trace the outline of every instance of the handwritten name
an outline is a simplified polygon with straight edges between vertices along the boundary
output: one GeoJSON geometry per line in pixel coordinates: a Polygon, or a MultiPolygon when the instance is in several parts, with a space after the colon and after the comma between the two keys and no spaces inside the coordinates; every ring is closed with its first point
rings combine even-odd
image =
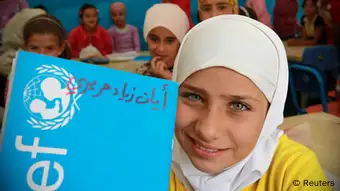
{"type": "MultiPolygon", "coordinates": [[[[99,86],[96,80],[92,81],[87,81],[87,79],[85,78],[80,78],[77,83],[77,86],[73,88],[70,84],[76,78],[72,77],[68,82],[67,84],[67,88],[68,90],[67,95],[76,94],[78,93],[82,95],[88,92],[94,92],[96,93],[91,96],[95,98],[96,98],[102,95],[104,91],[108,92],[112,91],[111,92],[113,96],[121,96],[117,99],[120,101],[124,101],[128,103],[130,102],[134,102],[138,104],[147,104],[149,103],[153,105],[157,105],[160,104],[160,100],[156,100],[155,95],[156,97],[156,88],[152,89],[151,93],[146,92],[142,95],[135,95],[136,91],[136,87],[132,87],[132,90],[128,88],[128,83],[126,82],[122,88],[113,87],[108,84],[109,83],[104,83],[103,85],[99,86]],[[99,90],[96,87],[100,86],[99,90]]],[[[162,89],[163,95],[163,100],[162,109],[164,110],[166,109],[167,99],[167,93],[168,95],[167,88],[168,84],[164,84],[162,89]]],[[[155,107],[151,108],[154,110],[158,110],[160,108],[155,107]]]]}

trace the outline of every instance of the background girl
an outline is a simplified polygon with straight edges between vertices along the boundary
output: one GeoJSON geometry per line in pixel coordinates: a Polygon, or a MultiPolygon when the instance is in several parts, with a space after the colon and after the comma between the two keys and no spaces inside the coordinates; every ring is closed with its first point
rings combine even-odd
{"type": "Polygon", "coordinates": [[[73,29],[69,34],[68,40],[71,46],[72,52],[72,58],[79,58],[80,52],[84,49],[88,47],[93,47],[94,51],[91,51],[91,54],[87,57],[98,57],[105,56],[112,53],[113,49],[112,40],[109,34],[105,29],[98,25],[98,13],[99,15],[98,9],[93,5],[89,4],[85,4],[80,8],[79,15],[81,21],[81,25],[73,29]]]}
{"type": "Polygon", "coordinates": [[[134,26],[130,25],[126,23],[126,7],[124,3],[120,2],[115,2],[111,4],[110,9],[110,15],[113,21],[114,25],[108,29],[108,31],[113,41],[113,52],[116,52],[121,53],[133,51],[138,52],[140,51],[140,43],[138,29],[134,26]]]}
{"type": "Polygon", "coordinates": [[[263,24],[249,18],[237,15],[223,15],[204,21],[194,27],[183,40],[175,62],[172,80],[180,83],[175,132],[176,138],[173,151],[173,161],[170,187],[170,191],[198,190],[229,191],[246,191],[331,190],[332,184],[315,187],[304,186],[303,180],[328,181],[316,157],[311,150],[289,139],[278,127],[283,121],[283,111],[288,88],[288,64],[284,46],[279,37],[269,28],[263,24]],[[293,180],[302,180],[300,185],[293,184],[293,180]],[[240,50],[245,55],[239,56],[240,50]]]}
{"type": "Polygon", "coordinates": [[[67,42],[67,33],[62,24],[55,16],[47,15],[42,15],[31,19],[25,26],[23,31],[24,47],[25,51],[33,52],[50,56],[58,57],[66,59],[71,59],[71,51],[67,42]]]}
{"type": "Polygon", "coordinates": [[[198,0],[198,19],[199,21],[203,21],[212,17],[220,15],[229,14],[238,14],[238,1],[236,0],[198,0]]]}
{"type": "Polygon", "coordinates": [[[189,29],[189,22],[187,17],[184,11],[178,6],[174,4],[166,3],[162,3],[160,4],[155,4],[147,11],[145,19],[144,28],[144,38],[147,42],[150,53],[152,57],[152,61],[143,65],[137,69],[137,73],[139,74],[167,79],[171,79],[171,74],[174,63],[175,58],[177,54],[180,44],[184,36],[189,29]]]}
{"type": "Polygon", "coordinates": [[[327,44],[326,25],[322,17],[318,15],[318,13],[317,0],[304,0],[303,5],[302,5],[304,9],[304,15],[301,19],[301,24],[303,27],[303,34],[302,39],[293,39],[288,41],[288,45],[312,45],[327,44]]]}
{"type": "MultiPolygon", "coordinates": [[[[58,57],[66,59],[71,59],[71,51],[68,44],[66,40],[67,34],[64,28],[59,20],[53,16],[45,14],[33,18],[28,21],[25,25],[22,33],[23,39],[23,49],[26,51],[33,52],[50,56],[58,57]]],[[[5,103],[6,101],[8,84],[8,80],[5,91],[5,103]]]]}
{"type": "Polygon", "coordinates": [[[297,20],[296,16],[298,12],[299,6],[297,0],[276,0],[276,1],[273,12],[273,26],[276,33],[284,40],[295,37],[294,36],[294,34],[300,30],[300,27],[297,20]]]}

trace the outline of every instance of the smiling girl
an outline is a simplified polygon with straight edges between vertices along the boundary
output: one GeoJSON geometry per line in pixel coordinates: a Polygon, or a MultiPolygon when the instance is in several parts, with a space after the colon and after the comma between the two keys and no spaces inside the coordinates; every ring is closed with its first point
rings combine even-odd
{"type": "Polygon", "coordinates": [[[99,12],[97,8],[93,5],[89,4],[85,4],[80,8],[79,15],[81,22],[81,24],[70,32],[68,39],[70,43],[72,51],[72,58],[79,58],[81,51],[87,47],[92,46],[96,49],[95,53],[99,52],[101,55],[94,54],[89,57],[96,57],[105,56],[112,53],[113,49],[112,39],[109,34],[105,29],[98,25],[98,16],[99,12]]]}
{"type": "Polygon", "coordinates": [[[184,11],[178,6],[174,4],[166,3],[162,3],[160,4],[156,4],[147,11],[145,19],[144,28],[144,38],[148,45],[149,51],[152,57],[152,61],[143,65],[137,69],[137,73],[139,74],[161,78],[167,79],[171,79],[173,65],[181,42],[184,36],[189,29],[189,22],[187,17],[184,11]]]}
{"type": "Polygon", "coordinates": [[[288,87],[288,64],[284,46],[279,37],[269,28],[263,24],[247,17],[236,15],[222,15],[202,22],[194,27],[184,38],[175,61],[172,80],[180,84],[177,108],[172,170],[170,184],[170,191],[258,191],[331,190],[332,186],[325,176],[315,155],[311,150],[289,139],[278,127],[283,121],[283,113],[288,87]],[[299,186],[296,181],[302,182],[299,186]],[[304,183],[307,179],[308,185],[304,183]]]}

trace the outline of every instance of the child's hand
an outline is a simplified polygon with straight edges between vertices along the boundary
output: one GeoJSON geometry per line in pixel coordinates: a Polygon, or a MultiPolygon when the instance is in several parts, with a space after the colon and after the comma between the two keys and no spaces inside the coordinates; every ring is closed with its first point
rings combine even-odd
{"type": "Polygon", "coordinates": [[[160,59],[160,57],[156,57],[152,59],[151,64],[150,72],[156,77],[162,78],[164,79],[171,80],[172,76],[172,74],[170,70],[168,68],[165,62],[160,59]]]}

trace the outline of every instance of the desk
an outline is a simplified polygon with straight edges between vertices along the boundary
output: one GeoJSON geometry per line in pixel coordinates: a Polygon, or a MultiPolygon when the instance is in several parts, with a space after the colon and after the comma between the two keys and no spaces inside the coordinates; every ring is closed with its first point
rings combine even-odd
{"type": "MultiPolygon", "coordinates": [[[[108,64],[98,65],[101,66],[118,70],[120,70],[135,73],[137,69],[141,65],[147,61],[135,61],[129,60],[127,61],[120,61],[114,62],[116,61],[112,61],[108,64]]],[[[147,51],[143,51],[138,53],[138,56],[150,56],[150,53],[147,51]]]]}
{"type": "Polygon", "coordinates": [[[285,47],[286,52],[288,60],[288,61],[297,62],[299,63],[302,62],[303,58],[304,49],[308,47],[306,46],[289,46],[288,47],[287,42],[283,42],[285,47]]]}
{"type": "Polygon", "coordinates": [[[128,72],[135,73],[138,67],[139,67],[145,62],[139,62],[127,61],[125,62],[111,62],[108,64],[102,65],[102,66],[118,70],[120,70],[128,72]]]}
{"type": "Polygon", "coordinates": [[[334,175],[340,178],[340,151],[339,147],[340,143],[340,118],[326,113],[320,112],[322,113],[317,113],[295,116],[286,118],[280,128],[283,129],[290,138],[308,147],[315,152],[321,164],[322,168],[334,175]]]}

